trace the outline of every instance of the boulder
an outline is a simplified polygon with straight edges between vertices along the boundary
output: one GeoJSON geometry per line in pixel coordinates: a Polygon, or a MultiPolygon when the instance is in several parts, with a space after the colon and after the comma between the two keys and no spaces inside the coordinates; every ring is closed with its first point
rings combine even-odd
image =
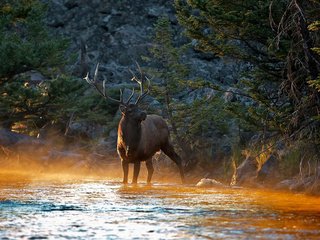
{"type": "Polygon", "coordinates": [[[15,147],[23,145],[28,145],[43,144],[43,142],[38,139],[34,137],[29,136],[24,134],[16,133],[6,129],[0,129],[0,146],[7,147],[15,147]]]}
{"type": "Polygon", "coordinates": [[[311,177],[307,177],[302,179],[298,177],[291,179],[287,179],[280,182],[276,185],[276,189],[287,190],[298,192],[304,191],[312,186],[314,182],[314,178],[313,176],[311,177]]]}
{"type": "Polygon", "coordinates": [[[255,185],[257,175],[258,165],[258,164],[255,158],[251,156],[247,156],[247,158],[237,167],[232,179],[233,179],[231,184],[234,185],[255,185]]]}
{"type": "Polygon", "coordinates": [[[225,92],[223,97],[225,102],[231,102],[240,101],[241,97],[241,93],[239,89],[232,87],[228,87],[230,88],[227,88],[225,92]]]}
{"type": "Polygon", "coordinates": [[[218,181],[213,179],[208,178],[204,178],[200,180],[196,185],[198,187],[205,187],[203,188],[208,187],[225,187],[227,186],[218,181]]]}
{"type": "Polygon", "coordinates": [[[270,184],[277,182],[277,181],[279,178],[279,161],[277,157],[273,154],[271,154],[267,160],[266,160],[257,173],[257,179],[259,183],[270,184]]]}

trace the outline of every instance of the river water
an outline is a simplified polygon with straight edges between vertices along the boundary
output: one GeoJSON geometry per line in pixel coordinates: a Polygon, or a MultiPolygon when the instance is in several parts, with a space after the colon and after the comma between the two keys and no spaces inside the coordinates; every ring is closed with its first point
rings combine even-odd
{"type": "Polygon", "coordinates": [[[135,186],[129,185],[125,186],[120,183],[120,179],[50,180],[28,180],[20,179],[16,181],[1,181],[0,186],[0,239],[225,239],[320,239],[320,198],[310,197],[300,194],[295,194],[239,188],[222,188],[202,189],[189,185],[162,183],[156,183],[151,186],[142,184],[135,186]]]}

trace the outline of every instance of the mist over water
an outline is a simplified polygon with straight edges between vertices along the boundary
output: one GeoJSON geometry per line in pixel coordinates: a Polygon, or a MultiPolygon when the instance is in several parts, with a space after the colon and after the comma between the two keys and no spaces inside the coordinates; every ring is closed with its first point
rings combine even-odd
{"type": "Polygon", "coordinates": [[[239,188],[200,189],[190,185],[182,185],[177,183],[156,181],[152,186],[147,186],[143,177],[139,178],[140,184],[134,186],[129,184],[125,186],[121,184],[121,178],[113,176],[95,177],[68,175],[61,175],[33,178],[20,174],[15,177],[11,174],[1,174],[0,183],[0,238],[19,239],[140,239],[213,239],[221,238],[232,239],[252,239],[256,238],[283,239],[316,239],[320,237],[320,199],[299,194],[295,194],[239,188]]]}

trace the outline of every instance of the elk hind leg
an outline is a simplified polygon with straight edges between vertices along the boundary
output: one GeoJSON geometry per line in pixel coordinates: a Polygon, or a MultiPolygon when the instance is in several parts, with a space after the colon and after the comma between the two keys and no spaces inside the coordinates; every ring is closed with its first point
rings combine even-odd
{"type": "Polygon", "coordinates": [[[135,162],[134,163],[134,167],[133,178],[132,183],[135,184],[137,183],[137,180],[139,175],[141,162],[139,161],[135,162]]]}
{"type": "Polygon", "coordinates": [[[180,157],[175,151],[173,147],[170,143],[166,143],[161,149],[168,157],[176,163],[179,169],[181,180],[183,184],[185,181],[184,173],[182,165],[182,161],[180,157]]]}
{"type": "Polygon", "coordinates": [[[150,158],[146,160],[146,165],[148,173],[147,180],[147,184],[150,184],[151,182],[152,177],[154,170],[153,164],[152,162],[152,158],[150,158]]]}

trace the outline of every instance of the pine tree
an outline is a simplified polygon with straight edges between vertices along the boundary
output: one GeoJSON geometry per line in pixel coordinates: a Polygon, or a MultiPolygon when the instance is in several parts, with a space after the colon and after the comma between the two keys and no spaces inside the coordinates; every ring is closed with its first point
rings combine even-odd
{"type": "Polygon", "coordinates": [[[201,88],[202,82],[200,79],[196,80],[189,79],[189,68],[186,62],[182,60],[186,50],[190,49],[190,44],[180,46],[176,46],[173,39],[176,33],[172,28],[169,20],[166,16],[158,19],[154,29],[153,44],[150,50],[152,57],[150,60],[154,67],[148,70],[149,74],[155,78],[157,84],[153,85],[152,92],[155,96],[163,105],[165,109],[165,116],[167,117],[177,144],[182,151],[184,159],[188,160],[190,168],[201,156],[197,153],[209,152],[206,157],[210,159],[200,159],[203,161],[210,160],[211,154],[211,149],[214,139],[212,138],[213,132],[218,132],[222,134],[228,131],[228,126],[225,120],[227,113],[221,109],[225,107],[220,96],[198,96],[191,101],[187,100],[189,94],[201,88]]]}
{"type": "Polygon", "coordinates": [[[320,106],[320,96],[308,83],[308,79],[316,86],[320,68],[319,58],[312,50],[319,42],[319,34],[315,32],[311,34],[307,28],[307,24],[319,18],[320,8],[319,1],[255,1],[251,0],[241,1],[195,0],[176,0],[175,4],[179,21],[186,29],[187,35],[196,40],[198,49],[216,54],[218,56],[227,56],[251,63],[252,71],[243,73],[243,80],[236,86],[253,100],[253,104],[249,106],[241,106],[237,105],[231,109],[238,118],[251,126],[255,130],[272,132],[281,134],[292,139],[298,138],[303,139],[311,136],[315,142],[319,142],[319,121],[315,120],[320,106]]]}
{"type": "Polygon", "coordinates": [[[104,101],[98,96],[90,94],[87,90],[89,87],[84,80],[73,77],[63,68],[70,60],[70,56],[66,56],[66,50],[68,46],[68,40],[62,38],[57,36],[53,37],[49,32],[44,22],[44,18],[46,13],[46,6],[38,0],[5,0],[0,2],[0,59],[1,63],[0,68],[0,126],[13,130],[29,134],[37,135],[42,127],[47,125],[51,125],[60,130],[63,135],[70,120],[77,121],[86,121],[94,123],[102,123],[111,122],[116,109],[112,106],[106,109],[104,101]],[[42,82],[31,82],[29,74],[31,70],[42,74],[44,78],[42,82]]]}
{"type": "Polygon", "coordinates": [[[65,39],[57,38],[52,38],[49,34],[43,21],[46,10],[45,5],[41,4],[38,0],[24,0],[20,1],[16,0],[5,0],[0,2],[0,58],[2,63],[0,66],[0,84],[3,85],[4,83],[12,81],[14,76],[32,70],[38,70],[47,71],[47,68],[60,68],[64,66],[66,62],[64,53],[68,43],[65,39]]]}

